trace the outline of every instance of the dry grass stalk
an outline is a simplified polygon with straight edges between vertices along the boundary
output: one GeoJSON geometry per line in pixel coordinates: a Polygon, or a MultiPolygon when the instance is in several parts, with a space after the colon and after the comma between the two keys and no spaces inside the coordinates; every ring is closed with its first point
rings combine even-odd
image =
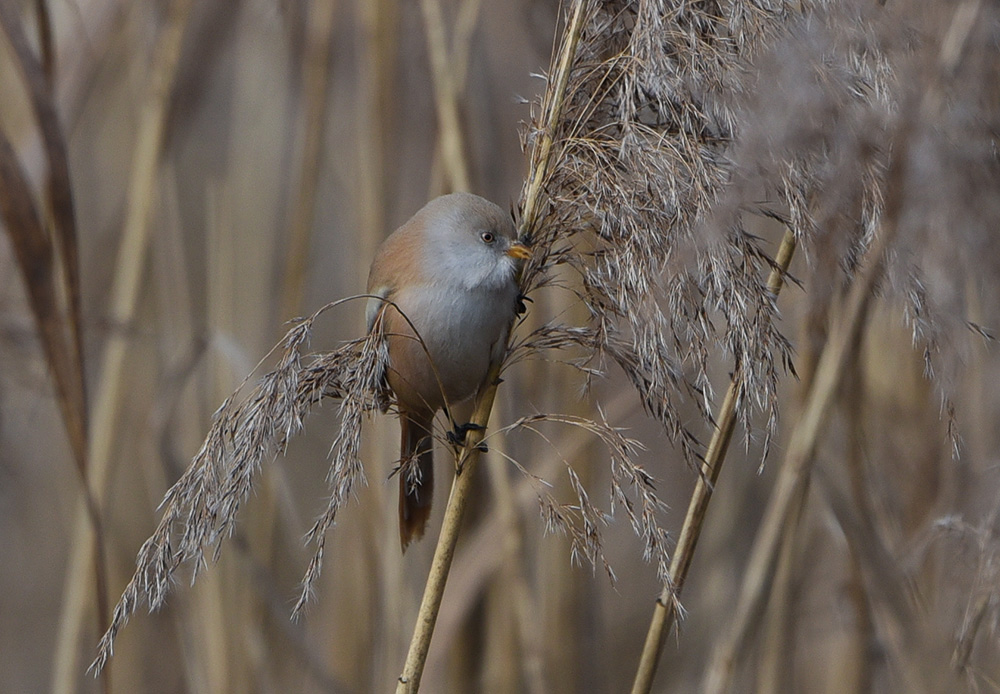
{"type": "Polygon", "coordinates": [[[335,0],[325,0],[309,4],[306,26],[306,43],[302,58],[302,85],[305,104],[303,117],[299,126],[301,135],[301,158],[298,180],[288,213],[288,237],[290,241],[287,252],[284,275],[286,279],[282,298],[280,315],[284,317],[299,315],[305,286],[310,245],[310,234],[314,216],[326,122],[326,107],[329,93],[327,87],[336,5],[335,0]]]}
{"type": "MultiPolygon", "coordinates": [[[[0,131],[0,210],[26,284],[27,293],[46,358],[55,383],[58,403],[81,486],[82,495],[79,528],[94,540],[81,549],[80,564],[90,563],[86,573],[75,577],[77,601],[82,607],[92,590],[99,630],[106,628],[108,613],[104,539],[98,498],[91,486],[88,407],[81,326],[81,300],[78,240],[66,144],[53,98],[54,51],[48,11],[44,2],[37,3],[42,62],[34,56],[14,5],[0,4],[0,25],[15,56],[14,65],[25,84],[41,137],[47,168],[44,191],[44,215],[39,214],[28,178],[5,134],[0,131]]],[[[74,633],[73,650],[61,649],[56,656],[56,670],[76,678],[73,655],[80,644],[74,633]]],[[[101,684],[106,690],[111,686],[105,676],[101,684]]]]}
{"type": "MultiPolygon", "coordinates": [[[[82,382],[82,372],[73,377],[74,364],[66,338],[57,290],[54,284],[53,251],[32,200],[32,193],[12,147],[4,134],[0,131],[0,211],[12,240],[16,256],[26,280],[27,291],[44,349],[57,385],[58,396],[76,461],[82,492],[79,530],[94,539],[79,554],[81,565],[90,562],[87,574],[94,578],[85,582],[78,574],[75,580],[80,607],[92,598],[98,607],[98,623],[105,626],[107,613],[107,594],[101,518],[98,504],[87,483],[87,442],[84,428],[85,402],[69,395],[73,390],[82,396],[82,391],[70,388],[69,383],[77,378],[82,382]]],[[[57,658],[57,665],[65,661],[57,658]]]]}
{"type": "MultiPolygon", "coordinates": [[[[15,66],[21,73],[42,138],[48,170],[45,185],[45,210],[53,244],[46,231],[44,240],[35,241],[35,257],[29,259],[19,250],[19,261],[26,272],[31,268],[32,278],[52,284],[52,306],[44,313],[38,313],[38,299],[32,298],[37,318],[49,327],[41,331],[59,394],[59,401],[77,466],[83,479],[87,476],[87,402],[83,363],[82,335],[80,325],[80,286],[78,241],[66,146],[45,67],[33,54],[17,13],[11,5],[4,5],[0,10],[0,24],[16,56],[15,66]],[[58,303],[61,298],[67,303],[64,311],[58,303]],[[56,261],[59,265],[59,272],[54,271],[56,261]]],[[[7,225],[17,244],[23,223],[7,225]]],[[[40,31],[47,36],[44,4],[41,3],[40,31]]],[[[51,61],[51,41],[43,41],[44,59],[51,61]]],[[[29,285],[29,293],[37,291],[29,285]]]]}
{"type": "MultiPolygon", "coordinates": [[[[191,0],[179,0],[171,6],[170,19],[157,45],[153,60],[153,77],[144,107],[133,163],[128,215],[116,273],[109,318],[116,324],[127,325],[135,314],[148,240],[149,216],[161,148],[167,106],[191,0]]],[[[80,591],[81,577],[89,575],[86,563],[97,540],[84,523],[74,523],[75,535],[67,568],[66,590],[59,629],[53,678],[53,692],[72,692],[79,675],[79,639],[88,602],[86,595],[80,591]]],[[[101,362],[101,380],[96,394],[91,423],[89,484],[98,504],[102,502],[105,490],[121,400],[121,377],[127,346],[125,336],[117,335],[110,337],[101,362]]]]}
{"type": "MultiPolygon", "coordinates": [[[[421,0],[420,4],[427,38],[426,44],[429,52],[437,115],[440,149],[447,174],[448,184],[444,187],[450,191],[470,191],[470,179],[466,157],[463,130],[461,126],[458,100],[461,89],[461,79],[450,70],[455,51],[449,51],[444,19],[440,0],[421,0]]],[[[476,3],[471,3],[474,10],[476,3]]]]}
{"type": "MultiPolygon", "coordinates": [[[[480,454],[479,446],[483,437],[482,430],[468,433],[466,445],[457,452],[455,476],[444,514],[441,530],[426,583],[408,653],[396,689],[397,694],[411,694],[418,691],[446,584],[458,539],[461,523],[469,497],[475,468],[480,454]]],[[[495,365],[487,378],[486,385],[476,396],[477,405],[470,421],[486,428],[492,408],[499,377],[499,365],[495,365]]]]}
{"type": "MultiPolygon", "coordinates": [[[[900,680],[907,690],[954,691],[954,686],[944,684],[954,680],[953,673],[943,666],[946,662],[936,661],[927,647],[927,632],[934,632],[934,627],[929,626],[927,606],[907,570],[884,544],[879,532],[872,532],[878,526],[833,483],[823,468],[816,468],[814,487],[831,512],[858,560],[870,602],[869,618],[873,621],[878,641],[889,655],[900,680]]],[[[933,636],[940,639],[944,634],[937,633],[933,636]]]]}
{"type": "Polygon", "coordinates": [[[48,3],[44,0],[35,0],[35,11],[37,18],[38,42],[41,55],[41,63],[42,71],[50,85],[55,84],[56,60],[51,13],[49,12],[48,3]]]}
{"type": "Polygon", "coordinates": [[[816,374],[798,421],[791,435],[784,463],[752,551],[732,623],[713,653],[704,684],[705,694],[720,694],[731,689],[737,657],[743,648],[767,598],[780,546],[805,501],[803,490],[807,484],[820,436],[851,356],[856,350],[872,298],[886,271],[886,255],[902,223],[904,187],[906,183],[915,124],[935,118],[941,108],[942,86],[955,72],[979,8],[979,0],[967,0],[955,10],[948,30],[942,41],[934,73],[919,96],[912,95],[906,100],[893,140],[891,164],[885,176],[886,198],[880,226],[859,267],[841,311],[830,330],[830,335],[817,364],[816,374]]]}
{"type": "Polygon", "coordinates": [[[727,638],[720,642],[714,653],[704,691],[715,694],[729,691],[736,654],[742,650],[751,627],[760,613],[773,574],[779,548],[795,511],[795,500],[803,498],[801,490],[807,483],[809,473],[823,425],[851,353],[855,347],[862,331],[874,285],[882,273],[886,236],[880,236],[847,300],[844,310],[831,332],[831,341],[820,357],[815,382],[791,438],[775,491],[762,523],[743,582],[744,588],[727,638]]]}
{"type": "MultiPolygon", "coordinates": [[[[442,6],[438,0],[422,0],[421,6],[433,81],[438,122],[438,153],[443,165],[446,191],[471,190],[464,135],[459,116],[459,99],[464,92],[471,44],[481,5],[480,0],[467,0],[461,4],[452,33],[452,46],[449,51],[442,6]]],[[[504,583],[510,588],[501,592],[513,605],[496,605],[501,610],[513,610],[520,644],[508,644],[519,650],[510,654],[509,661],[523,663],[523,677],[529,691],[540,693],[546,691],[536,622],[533,617],[535,610],[527,581],[523,558],[523,542],[507,468],[496,464],[488,465],[491,497],[497,505],[503,524],[504,583]]],[[[503,456],[503,439],[490,444],[503,456]]],[[[488,652],[485,660],[492,660],[488,652]]]]}
{"type": "MultiPolygon", "coordinates": [[[[358,194],[357,213],[361,228],[354,273],[356,286],[364,286],[371,261],[385,236],[392,206],[388,190],[393,184],[392,168],[387,166],[387,152],[392,151],[394,124],[392,106],[397,98],[396,67],[398,27],[398,6],[396,0],[364,0],[359,8],[364,45],[361,56],[360,78],[355,96],[356,107],[358,194]]],[[[397,675],[395,662],[404,648],[409,635],[403,625],[407,618],[405,580],[402,557],[396,541],[381,541],[372,562],[381,581],[378,599],[379,625],[385,635],[372,657],[378,663],[393,663],[392,667],[383,667],[371,688],[382,691],[389,690],[397,675]]],[[[390,485],[370,488],[374,502],[365,506],[366,523],[382,528],[381,538],[396,537],[397,531],[382,520],[395,515],[399,496],[390,485]]],[[[393,460],[398,453],[398,443],[390,432],[395,423],[385,420],[374,422],[366,455],[369,460],[393,460]]]]}
{"type": "MultiPolygon", "coordinates": [[[[697,480],[671,563],[668,579],[656,604],[632,687],[633,694],[650,692],[664,644],[680,610],[679,600],[707,514],[709,504],[729,447],[736,422],[736,404],[739,396],[736,378],[731,382],[716,418],[716,426],[697,480]]],[[[782,287],[795,247],[794,233],[787,231],[775,259],[775,266],[768,280],[768,288],[776,298],[782,287]]]]}

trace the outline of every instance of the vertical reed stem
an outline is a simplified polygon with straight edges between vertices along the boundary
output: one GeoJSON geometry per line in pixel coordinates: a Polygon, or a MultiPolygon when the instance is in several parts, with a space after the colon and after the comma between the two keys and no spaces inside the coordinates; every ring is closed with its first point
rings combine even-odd
{"type": "MultiPolygon", "coordinates": [[[[664,642],[676,618],[678,602],[706,516],[709,503],[734,431],[736,419],[736,405],[739,395],[735,376],[728,388],[716,420],[717,424],[690,501],[687,513],[672,560],[666,585],[656,603],[632,689],[632,694],[646,694],[650,691],[664,642]]],[[[784,283],[784,278],[795,250],[796,242],[792,230],[786,230],[768,280],[768,289],[777,297],[784,283]]]]}
{"type": "MultiPolygon", "coordinates": [[[[415,694],[418,690],[457,542],[460,525],[467,503],[473,475],[479,456],[478,446],[483,438],[483,430],[467,434],[467,443],[457,454],[456,474],[445,512],[442,529],[435,552],[403,671],[398,680],[397,694],[415,694]]],[[[568,85],[570,68],[584,24],[586,0],[576,0],[571,18],[564,32],[557,63],[543,106],[547,115],[537,148],[532,152],[530,181],[523,200],[522,213],[524,228],[531,229],[537,223],[543,187],[553,150],[553,132],[562,110],[563,99],[568,85]]],[[[478,397],[476,409],[471,421],[485,428],[491,413],[499,379],[500,364],[494,364],[478,397]]]]}
{"type": "MultiPolygon", "coordinates": [[[[466,445],[456,454],[456,470],[440,533],[419,611],[416,625],[402,673],[399,678],[396,690],[397,694],[415,694],[418,690],[429,648],[458,539],[462,519],[468,500],[474,473],[480,452],[478,446],[482,442],[484,430],[468,432],[466,445]]],[[[484,428],[488,422],[496,393],[499,365],[495,365],[487,379],[488,385],[479,396],[472,421],[484,428]]]]}

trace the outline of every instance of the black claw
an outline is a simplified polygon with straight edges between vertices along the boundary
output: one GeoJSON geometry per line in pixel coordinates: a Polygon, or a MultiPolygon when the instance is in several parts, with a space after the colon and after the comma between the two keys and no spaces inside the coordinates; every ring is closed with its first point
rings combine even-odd
{"type": "Polygon", "coordinates": [[[482,453],[489,453],[489,448],[485,442],[481,442],[474,448],[478,451],[482,453]]]}
{"type": "Polygon", "coordinates": [[[517,295],[516,304],[516,311],[517,315],[522,315],[528,310],[524,302],[529,302],[533,303],[533,300],[529,297],[522,293],[517,295]]]}
{"type": "Polygon", "coordinates": [[[446,432],[446,440],[452,445],[461,446],[465,444],[467,434],[471,431],[484,431],[485,427],[472,422],[468,422],[460,425],[454,424],[453,430],[446,432]]]}

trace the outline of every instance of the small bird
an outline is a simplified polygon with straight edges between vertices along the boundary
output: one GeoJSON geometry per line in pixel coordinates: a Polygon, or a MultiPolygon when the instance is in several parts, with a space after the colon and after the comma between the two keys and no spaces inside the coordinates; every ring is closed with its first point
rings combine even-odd
{"type": "Polygon", "coordinates": [[[394,396],[401,427],[399,514],[401,548],[422,536],[430,513],[433,489],[432,424],[437,411],[444,409],[454,430],[454,438],[461,441],[472,425],[456,421],[456,406],[469,401],[486,378],[491,365],[502,356],[508,332],[521,302],[516,278],[519,262],[530,257],[530,249],[517,240],[513,220],[499,206],[469,193],[455,193],[433,199],[384,241],[372,262],[368,282],[367,326],[370,333],[378,321],[388,347],[388,366],[383,380],[394,396]]]}

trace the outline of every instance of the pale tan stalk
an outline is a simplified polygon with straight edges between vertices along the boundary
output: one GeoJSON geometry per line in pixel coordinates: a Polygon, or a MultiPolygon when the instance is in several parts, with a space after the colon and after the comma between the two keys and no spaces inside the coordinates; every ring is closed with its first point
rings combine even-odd
{"type": "MultiPolygon", "coordinates": [[[[459,529],[472,485],[472,477],[479,455],[477,447],[483,437],[483,431],[469,433],[465,447],[456,453],[456,473],[446,509],[442,526],[403,671],[398,680],[397,694],[413,694],[418,690],[458,537],[459,529]]],[[[522,206],[523,229],[532,229],[538,222],[544,181],[550,164],[554,126],[560,117],[571,66],[583,25],[586,1],[576,0],[570,21],[565,30],[557,67],[543,105],[546,115],[545,126],[531,160],[531,178],[522,206]]],[[[500,365],[496,364],[491,370],[486,383],[478,397],[476,410],[471,421],[483,427],[487,425],[495,397],[500,365]]]]}
{"type": "Polygon", "coordinates": [[[761,640],[761,660],[757,674],[756,693],[761,694],[783,694],[789,690],[789,679],[792,668],[794,652],[793,632],[795,625],[793,610],[800,587],[799,559],[802,555],[802,549],[809,540],[808,536],[812,529],[802,524],[809,484],[804,484],[794,501],[789,530],[783,539],[776,564],[774,584],[767,607],[767,613],[761,640]]]}
{"type": "MultiPolygon", "coordinates": [[[[192,0],[174,0],[152,56],[149,85],[140,113],[127,199],[126,218],[114,276],[107,319],[111,326],[127,326],[133,321],[143,283],[150,228],[150,215],[154,202],[169,97],[172,91],[182,41],[192,5],[192,0]]],[[[85,616],[89,608],[88,587],[93,585],[92,566],[95,538],[85,506],[81,503],[76,508],[71,553],[67,563],[64,601],[57,634],[51,691],[60,694],[74,692],[81,672],[79,643],[85,616]]],[[[116,330],[109,333],[104,349],[90,428],[90,483],[93,497],[101,504],[105,495],[122,402],[123,372],[129,345],[125,331],[116,330]]]]}
{"type": "Polygon", "coordinates": [[[458,87],[450,69],[451,53],[448,48],[447,34],[440,0],[421,0],[421,4],[431,65],[431,70],[439,129],[439,139],[447,182],[446,188],[457,191],[469,191],[470,179],[465,154],[465,145],[458,105],[458,87]]]}
{"type": "Polygon", "coordinates": [[[379,244],[391,230],[386,228],[387,196],[385,190],[388,174],[385,164],[385,153],[391,133],[392,82],[395,69],[396,25],[397,10],[395,0],[368,0],[359,7],[364,44],[362,71],[357,101],[359,208],[364,231],[361,237],[358,269],[362,287],[367,279],[368,268],[379,244]]]}
{"type": "MultiPolygon", "coordinates": [[[[876,662],[875,635],[871,602],[863,574],[863,557],[848,535],[848,576],[846,590],[853,612],[853,632],[848,640],[849,646],[841,672],[844,692],[862,694],[873,690],[876,662]]],[[[851,376],[843,389],[841,409],[845,416],[851,433],[846,459],[847,473],[853,502],[862,518],[874,519],[874,514],[870,508],[869,492],[865,471],[865,409],[856,405],[865,399],[864,375],[859,365],[860,358],[853,361],[851,376]]]]}
{"type": "MultiPolygon", "coordinates": [[[[454,480],[445,511],[440,534],[433,558],[410,647],[396,690],[397,694],[414,694],[418,691],[426,659],[458,539],[460,528],[473,480],[473,474],[479,458],[479,446],[483,437],[483,431],[468,432],[466,446],[456,454],[456,468],[454,480]]],[[[470,420],[484,428],[488,423],[496,393],[499,365],[495,365],[489,374],[487,384],[478,397],[476,409],[470,420]]]]}
{"type": "MultiPolygon", "coordinates": [[[[801,533],[808,533],[810,529],[800,527],[809,485],[804,484],[793,504],[793,528],[783,540],[775,572],[774,586],[768,606],[768,612],[762,640],[760,665],[758,669],[756,689],[761,694],[780,694],[788,690],[788,680],[792,667],[794,649],[791,632],[795,626],[792,613],[797,574],[797,562],[802,544],[801,533]]],[[[829,310],[826,310],[813,310],[808,312],[807,325],[811,320],[816,322],[810,335],[817,338],[818,344],[804,339],[801,353],[801,369],[797,370],[799,376],[800,403],[810,391],[816,371],[816,364],[823,342],[818,340],[818,335],[825,333],[829,310]]]]}
{"type": "MultiPolygon", "coordinates": [[[[196,674],[199,689],[214,694],[243,690],[237,659],[245,658],[245,649],[237,647],[233,637],[244,632],[249,625],[244,621],[244,614],[256,611],[257,605],[247,609],[236,609],[234,604],[249,599],[245,578],[231,555],[222,555],[214,571],[207,572],[192,588],[192,606],[185,620],[186,640],[190,645],[184,655],[190,661],[188,669],[196,674]]],[[[235,333],[238,316],[235,305],[239,295],[239,269],[231,251],[235,212],[231,178],[223,178],[209,183],[206,198],[207,213],[206,274],[206,326],[211,336],[225,336],[235,333]]],[[[210,349],[207,355],[208,383],[202,394],[207,404],[222,401],[233,389],[234,373],[240,369],[230,368],[229,359],[217,349],[210,349]]]]}
{"type": "Polygon", "coordinates": [[[336,5],[335,0],[318,0],[308,5],[309,13],[305,31],[306,35],[301,67],[304,105],[300,126],[301,160],[298,179],[288,216],[288,241],[280,319],[282,323],[300,314],[305,288],[312,225],[314,217],[325,133],[328,76],[336,5]]]}
{"type": "MultiPolygon", "coordinates": [[[[391,229],[386,227],[390,207],[386,189],[392,175],[386,170],[385,151],[393,142],[392,116],[394,73],[396,68],[397,0],[366,0],[358,7],[362,39],[361,70],[356,100],[358,206],[360,226],[355,286],[365,287],[369,267],[379,245],[391,229]]],[[[366,550],[372,554],[371,564],[377,568],[378,581],[377,590],[378,627],[382,634],[371,660],[385,665],[376,670],[369,688],[373,691],[387,691],[398,676],[397,660],[406,645],[408,617],[415,617],[415,608],[409,616],[406,611],[403,559],[399,550],[398,532],[394,524],[385,520],[396,517],[397,492],[393,485],[370,485],[366,491],[373,502],[360,505],[369,527],[378,529],[377,541],[370,544],[366,550]]],[[[398,454],[397,434],[389,430],[395,425],[386,418],[374,418],[370,421],[371,433],[365,440],[367,458],[374,461],[392,461],[398,454]]],[[[358,330],[365,329],[359,321],[358,330]]]]}
{"type": "MultiPolygon", "coordinates": [[[[296,135],[292,140],[298,148],[298,176],[286,200],[285,256],[280,299],[276,306],[270,305],[261,306],[263,322],[276,322],[266,312],[278,308],[277,324],[284,327],[286,321],[302,315],[309,270],[310,251],[318,188],[323,158],[327,119],[328,88],[332,41],[337,5],[336,0],[320,0],[306,5],[307,16],[304,27],[304,46],[299,67],[301,90],[292,97],[297,106],[296,135]]],[[[279,516],[276,477],[282,474],[281,468],[270,467],[258,487],[259,511],[252,517],[248,535],[250,552],[268,565],[280,566],[283,545],[275,540],[282,526],[279,516]]],[[[268,605],[253,591],[249,591],[245,621],[254,628],[266,624],[268,605]]],[[[267,659],[261,659],[260,664],[264,666],[267,659]]],[[[252,631],[245,630],[249,638],[252,631]]]]}
{"type": "Polygon", "coordinates": [[[555,71],[543,97],[542,111],[545,116],[538,143],[532,151],[529,173],[529,182],[524,198],[524,204],[521,210],[525,229],[531,231],[538,220],[540,213],[537,207],[542,203],[544,185],[548,171],[554,143],[553,134],[563,110],[563,102],[566,97],[570,74],[570,69],[582,31],[588,3],[584,0],[577,0],[574,4],[573,14],[564,33],[564,39],[555,71]]]}
{"type": "Polygon", "coordinates": [[[452,73],[457,92],[461,92],[465,89],[468,73],[473,34],[478,23],[482,0],[463,0],[455,21],[452,53],[452,73]]]}
{"type": "MultiPolygon", "coordinates": [[[[481,4],[480,0],[468,0],[462,4],[453,31],[454,39],[452,49],[448,50],[442,9],[439,0],[421,0],[428,46],[430,52],[439,126],[439,147],[448,190],[471,190],[464,144],[465,138],[459,114],[459,99],[464,90],[472,37],[481,4]]],[[[544,692],[541,652],[533,619],[534,611],[522,561],[523,540],[507,469],[501,465],[489,465],[491,493],[497,505],[504,530],[503,551],[506,583],[510,588],[510,606],[515,614],[521,652],[510,657],[523,664],[524,676],[530,692],[544,692]]],[[[491,664],[495,659],[487,656],[486,661],[491,664]]]]}
{"type": "MultiPolygon", "coordinates": [[[[664,642],[676,618],[679,599],[705,520],[710,500],[727,452],[736,423],[737,382],[735,377],[729,385],[719,412],[716,417],[716,428],[711,439],[700,474],[690,500],[687,513],[671,563],[668,580],[656,603],[632,689],[632,694],[646,694],[650,691],[664,642]]],[[[777,297],[796,247],[795,235],[787,229],[775,259],[775,265],[768,279],[768,288],[777,297]]]]}
{"type": "Polygon", "coordinates": [[[749,561],[732,624],[713,652],[704,687],[705,694],[721,694],[730,690],[737,655],[747,641],[752,625],[756,624],[772,582],[778,551],[808,480],[818,441],[850,356],[860,337],[875,283],[881,275],[889,230],[885,229],[869,249],[863,269],[853,284],[837,321],[831,330],[830,338],[820,357],[814,382],[790,440],[772,498],[765,513],[749,561]]]}

